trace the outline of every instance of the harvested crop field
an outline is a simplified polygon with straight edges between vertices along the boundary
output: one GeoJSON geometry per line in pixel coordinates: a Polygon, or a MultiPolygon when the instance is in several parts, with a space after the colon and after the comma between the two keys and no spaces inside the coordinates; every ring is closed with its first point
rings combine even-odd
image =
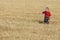
{"type": "Polygon", "coordinates": [[[60,1],[58,0],[45,0],[47,1],[43,0],[0,0],[0,40],[60,40],[60,1]],[[43,16],[41,13],[47,5],[50,9],[52,14],[50,21],[50,24],[46,24],[42,23],[43,19],[44,14],[43,16]]]}

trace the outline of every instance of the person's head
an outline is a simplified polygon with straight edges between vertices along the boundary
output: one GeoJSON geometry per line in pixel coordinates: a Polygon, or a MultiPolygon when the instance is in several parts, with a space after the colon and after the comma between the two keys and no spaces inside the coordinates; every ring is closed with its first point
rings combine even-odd
{"type": "Polygon", "coordinates": [[[49,11],[49,7],[47,7],[46,6],[45,11],[49,11]]]}

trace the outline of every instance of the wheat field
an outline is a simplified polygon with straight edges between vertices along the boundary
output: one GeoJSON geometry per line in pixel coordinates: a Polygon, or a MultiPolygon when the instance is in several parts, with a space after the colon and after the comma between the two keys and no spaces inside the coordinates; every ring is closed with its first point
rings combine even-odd
{"type": "Polygon", "coordinates": [[[60,40],[60,1],[58,0],[45,0],[47,1],[43,0],[0,0],[0,40],[60,40]],[[47,5],[49,7],[52,14],[50,21],[50,24],[39,23],[39,21],[43,21],[44,17],[44,15],[40,13],[44,10],[44,9],[47,5]]]}

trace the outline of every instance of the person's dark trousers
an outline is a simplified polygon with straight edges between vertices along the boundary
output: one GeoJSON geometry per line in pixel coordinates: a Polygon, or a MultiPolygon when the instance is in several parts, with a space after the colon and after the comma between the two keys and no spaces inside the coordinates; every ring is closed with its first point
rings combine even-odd
{"type": "Polygon", "coordinates": [[[49,24],[49,18],[44,17],[44,23],[49,24]]]}

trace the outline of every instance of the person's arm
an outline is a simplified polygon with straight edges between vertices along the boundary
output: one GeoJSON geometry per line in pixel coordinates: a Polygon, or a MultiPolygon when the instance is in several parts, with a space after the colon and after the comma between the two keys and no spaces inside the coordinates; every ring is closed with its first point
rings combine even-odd
{"type": "Polygon", "coordinates": [[[43,11],[42,14],[45,14],[45,11],[43,11]]]}
{"type": "Polygon", "coordinates": [[[49,12],[49,16],[51,16],[51,12],[49,12]]]}

